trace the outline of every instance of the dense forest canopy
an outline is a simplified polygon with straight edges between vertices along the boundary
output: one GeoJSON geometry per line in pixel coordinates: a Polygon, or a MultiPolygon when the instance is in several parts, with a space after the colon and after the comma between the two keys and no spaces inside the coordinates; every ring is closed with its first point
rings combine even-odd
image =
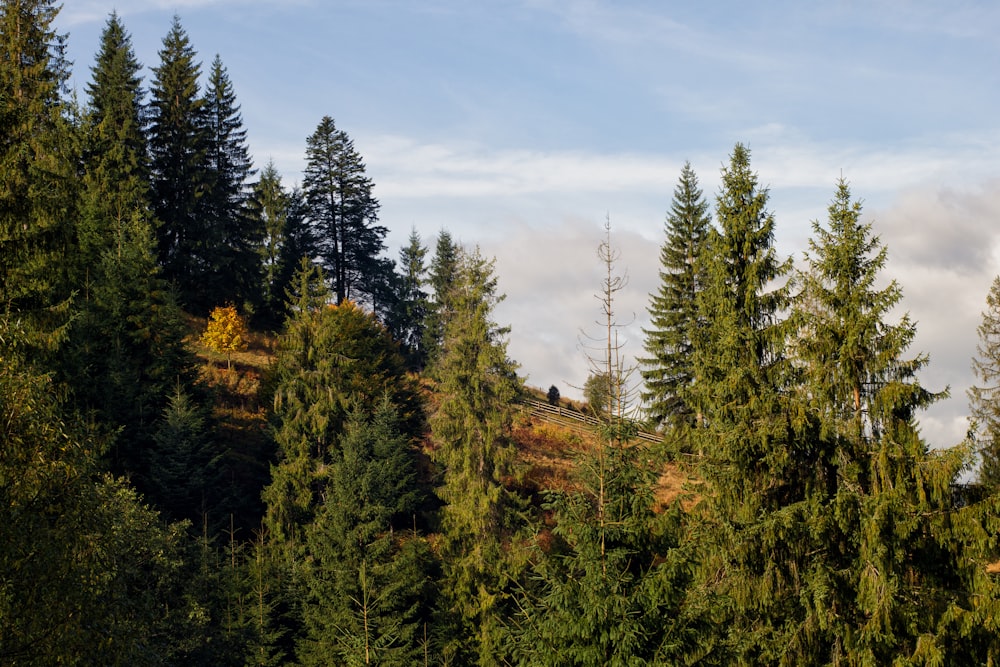
{"type": "Polygon", "coordinates": [[[413,230],[397,258],[390,258],[362,148],[327,114],[302,135],[307,168],[301,185],[285,184],[273,164],[254,165],[236,91],[219,56],[205,69],[178,16],[172,20],[147,80],[121,17],[108,16],[83,99],[67,95],[64,38],[53,29],[59,7],[49,0],[0,0],[0,662],[5,664],[756,665],[994,664],[1000,657],[997,520],[999,277],[986,300],[970,400],[975,419],[964,442],[936,451],[922,437],[916,417],[948,391],[920,384],[928,357],[912,347],[917,324],[896,310],[905,288],[884,274],[888,252],[846,178],[832,184],[826,219],[814,221],[805,261],[798,266],[776,250],[777,216],[745,144],[737,142],[722,164],[718,191],[706,196],[690,163],[682,167],[664,222],[658,289],[650,295],[639,367],[628,365],[619,298],[630,287],[609,218],[597,254],[601,272],[584,405],[526,385],[508,351],[509,327],[496,319],[502,300],[495,261],[441,229],[432,244],[413,230]]]}

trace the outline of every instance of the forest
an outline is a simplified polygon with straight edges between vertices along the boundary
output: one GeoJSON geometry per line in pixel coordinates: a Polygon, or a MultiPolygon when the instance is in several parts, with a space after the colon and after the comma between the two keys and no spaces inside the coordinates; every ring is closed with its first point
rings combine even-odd
{"type": "Polygon", "coordinates": [[[680,170],[664,219],[658,288],[648,299],[649,322],[636,368],[625,364],[615,300],[625,285],[610,223],[597,252],[605,278],[594,288],[602,320],[582,403],[525,384],[507,350],[508,328],[494,318],[501,299],[493,260],[441,230],[429,244],[415,232],[392,259],[363,156],[329,115],[307,136],[302,184],[286,185],[272,163],[255,168],[233,85],[218,55],[206,70],[176,16],[146,80],[121,17],[108,16],[82,99],[69,95],[66,37],[53,29],[60,6],[52,0],[0,1],[0,665],[991,665],[1000,662],[1000,276],[984,304],[968,437],[949,449],[930,449],[917,428],[920,411],[943,396],[917,380],[927,356],[910,350],[916,324],[895,314],[903,288],[884,274],[887,252],[846,179],[832,184],[827,219],[815,222],[803,265],[779,256],[768,198],[742,142],[724,159],[718,192],[706,197],[689,163],[680,170]]]}

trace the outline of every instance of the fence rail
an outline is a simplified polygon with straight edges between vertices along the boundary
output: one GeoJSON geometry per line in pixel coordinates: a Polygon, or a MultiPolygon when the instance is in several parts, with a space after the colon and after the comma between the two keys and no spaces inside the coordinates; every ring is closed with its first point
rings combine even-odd
{"type": "MultiPolygon", "coordinates": [[[[533,416],[548,422],[567,427],[582,432],[592,433],[601,422],[595,417],[584,413],[530,398],[524,398],[519,401],[533,416]]],[[[654,433],[640,431],[634,436],[638,439],[653,443],[661,442],[661,437],[654,433]]]]}

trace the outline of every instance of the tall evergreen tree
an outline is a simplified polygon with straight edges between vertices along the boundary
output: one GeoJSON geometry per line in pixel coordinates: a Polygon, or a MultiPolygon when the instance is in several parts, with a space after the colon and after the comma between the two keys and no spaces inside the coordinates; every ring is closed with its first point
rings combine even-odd
{"type": "Polygon", "coordinates": [[[704,511],[699,513],[692,538],[705,545],[696,590],[710,597],[694,604],[714,610],[709,624],[717,633],[703,637],[706,646],[716,639],[721,662],[771,663],[789,596],[793,596],[794,564],[802,558],[800,540],[783,524],[781,510],[802,499],[801,467],[807,466],[809,441],[804,436],[788,391],[792,373],[785,353],[788,325],[779,318],[788,301],[788,287],[780,283],[790,269],[790,261],[780,262],[773,247],[774,217],[767,209],[768,191],[759,187],[757,175],[751,170],[748,149],[738,143],[723,171],[715,208],[720,230],[711,230],[707,242],[706,283],[698,298],[699,317],[711,322],[711,327],[696,327],[693,349],[693,381],[681,396],[702,419],[694,434],[694,445],[702,455],[693,458],[697,473],[705,482],[704,511]]]}
{"type": "Polygon", "coordinates": [[[427,249],[422,243],[419,235],[414,227],[409,237],[408,244],[400,249],[400,272],[398,304],[391,323],[390,328],[403,347],[411,368],[422,369],[426,361],[426,352],[423,348],[424,328],[429,306],[428,294],[423,290],[427,268],[425,264],[427,249]]]}
{"type": "Polygon", "coordinates": [[[81,214],[77,230],[79,245],[74,271],[82,288],[77,298],[78,312],[67,357],[67,370],[78,404],[119,435],[113,448],[113,470],[137,474],[136,479],[144,478],[144,450],[152,444],[153,427],[166,403],[171,388],[190,381],[191,356],[183,346],[184,327],[174,297],[159,273],[156,258],[154,223],[151,210],[148,163],[142,126],[142,88],[131,40],[117,16],[113,13],[106,24],[88,91],[81,214]]]}
{"type": "Polygon", "coordinates": [[[810,526],[803,540],[812,556],[803,572],[800,595],[804,609],[785,611],[784,662],[799,663],[841,659],[858,664],[883,664],[902,660],[910,664],[987,664],[997,659],[998,642],[981,623],[996,605],[996,590],[981,564],[990,539],[980,520],[983,507],[959,507],[953,486],[967,459],[963,448],[932,454],[918,434],[915,413],[941,396],[922,388],[915,374],[927,363],[927,356],[903,357],[916,331],[907,315],[894,325],[885,320],[903,297],[895,281],[877,289],[887,250],[861,219],[861,203],[852,200],[848,184],[841,180],[829,209],[828,226],[816,224],[794,316],[800,334],[796,358],[803,372],[805,395],[821,426],[810,456],[810,481],[801,520],[810,526]]]}
{"type": "Polygon", "coordinates": [[[282,321],[285,285],[281,285],[281,277],[285,271],[283,250],[287,243],[290,211],[290,199],[282,184],[280,175],[273,161],[269,161],[261,172],[260,178],[254,186],[250,199],[248,215],[255,221],[251,223],[263,232],[258,248],[259,260],[261,268],[258,303],[256,307],[258,320],[275,327],[282,321]]]}
{"type": "Polygon", "coordinates": [[[461,249],[446,229],[439,231],[435,245],[435,252],[428,269],[427,284],[430,289],[428,308],[423,329],[422,344],[428,365],[433,363],[442,348],[444,324],[448,316],[446,309],[446,299],[456,279],[461,249]]]}
{"type": "Polygon", "coordinates": [[[309,594],[304,603],[305,636],[300,648],[305,664],[346,664],[414,665],[422,655],[420,641],[429,598],[427,564],[431,558],[426,543],[414,533],[392,530],[408,525],[419,504],[415,464],[408,437],[401,431],[394,407],[386,396],[375,405],[356,405],[348,417],[341,449],[332,456],[325,499],[313,523],[305,529],[310,557],[305,577],[309,594]]]}
{"type": "Polygon", "coordinates": [[[435,462],[443,469],[443,483],[438,492],[445,505],[442,509],[442,549],[445,584],[440,604],[446,616],[454,619],[460,629],[447,638],[441,652],[456,660],[493,664],[497,659],[500,599],[505,579],[513,566],[503,546],[516,532],[517,499],[504,488],[504,481],[514,474],[514,449],[510,436],[513,413],[511,404],[521,389],[515,365],[506,355],[506,328],[498,326],[491,317],[500,299],[492,261],[485,260],[477,250],[461,253],[452,287],[445,297],[447,317],[443,330],[443,347],[431,373],[438,383],[439,406],[431,418],[435,462]]]}
{"type": "Polygon", "coordinates": [[[159,52],[160,62],[153,70],[154,75],[151,90],[149,137],[153,188],[153,208],[160,225],[158,229],[158,251],[165,278],[177,284],[182,305],[198,305],[199,292],[209,279],[213,268],[205,258],[206,246],[214,240],[206,237],[206,229],[200,217],[202,200],[212,186],[208,165],[209,138],[207,132],[205,101],[199,94],[200,63],[176,14],[159,52]]]}
{"type": "Polygon", "coordinates": [[[365,173],[364,163],[346,132],[337,128],[332,118],[325,116],[307,141],[306,166],[303,177],[303,187],[309,219],[314,228],[324,269],[328,273],[336,303],[352,300],[373,299],[377,294],[374,288],[387,266],[378,259],[385,246],[386,228],[376,224],[379,204],[372,194],[373,183],[365,173]]]}
{"type": "Polygon", "coordinates": [[[607,269],[602,287],[603,339],[590,361],[595,396],[590,400],[599,417],[592,448],[578,459],[573,490],[548,493],[544,509],[551,513],[554,539],[547,549],[540,549],[529,580],[518,593],[517,612],[510,621],[508,647],[517,665],[603,665],[668,664],[680,661],[686,654],[692,632],[678,616],[688,579],[687,554],[678,548],[682,513],[678,505],[658,517],[654,512],[653,470],[641,462],[650,460],[644,446],[630,440],[634,434],[632,400],[625,383],[628,375],[616,315],[616,297],[626,284],[624,274],[614,273],[619,253],[611,244],[611,221],[607,221],[607,239],[600,244],[598,254],[607,269]]]}
{"type": "Polygon", "coordinates": [[[64,334],[70,289],[67,260],[72,254],[72,222],[77,197],[75,187],[75,143],[61,96],[69,73],[65,56],[65,40],[52,27],[60,6],[50,0],[25,0],[0,2],[0,306],[2,314],[33,322],[34,345],[52,350],[64,334]]]}
{"type": "Polygon", "coordinates": [[[263,494],[268,509],[265,523],[273,540],[285,547],[289,558],[297,558],[303,547],[302,530],[313,518],[320,504],[328,464],[338,451],[349,407],[354,401],[373,402],[388,392],[406,426],[412,429],[419,421],[419,406],[414,384],[406,377],[404,364],[397,345],[373,316],[351,302],[334,307],[325,306],[323,297],[317,298],[317,274],[307,269],[300,273],[300,304],[294,305],[275,370],[276,393],[274,414],[279,461],[272,469],[272,482],[263,494]]]}
{"type": "Polygon", "coordinates": [[[980,383],[970,388],[968,394],[972,413],[978,427],[980,464],[978,481],[992,491],[1000,489],[1000,275],[994,279],[986,299],[986,309],[982,315],[982,321],[978,328],[979,342],[977,349],[978,357],[973,359],[972,367],[980,383]]]}
{"type": "Polygon", "coordinates": [[[703,250],[711,224],[708,207],[690,163],[684,163],[665,225],[665,240],[660,250],[659,286],[657,292],[650,295],[650,328],[644,331],[646,337],[644,347],[647,357],[640,359],[645,388],[642,394],[650,419],[660,425],[692,420],[692,412],[680,396],[693,379],[692,360],[692,346],[699,320],[697,306],[698,295],[705,285],[703,250]]]}
{"type": "Polygon", "coordinates": [[[136,58],[130,37],[117,14],[113,12],[106,22],[95,64],[91,67],[92,77],[86,88],[89,99],[86,117],[85,168],[84,182],[87,187],[86,202],[78,232],[80,239],[80,273],[95,265],[104,251],[121,244],[122,236],[119,228],[125,226],[131,218],[139,218],[151,226],[150,205],[149,165],[144,127],[144,115],[141,65],[136,58]]]}
{"type": "Polygon", "coordinates": [[[209,282],[202,285],[196,307],[199,311],[226,303],[251,303],[256,300],[259,287],[260,260],[257,251],[264,233],[256,219],[248,215],[249,180],[254,174],[241,114],[228,73],[218,54],[212,63],[204,98],[204,104],[207,141],[206,165],[209,188],[198,204],[205,237],[202,246],[209,282]]]}

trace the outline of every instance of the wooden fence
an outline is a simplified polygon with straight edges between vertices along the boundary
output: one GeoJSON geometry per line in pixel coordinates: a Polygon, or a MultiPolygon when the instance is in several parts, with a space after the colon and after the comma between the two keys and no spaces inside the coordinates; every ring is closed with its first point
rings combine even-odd
{"type": "MultiPolygon", "coordinates": [[[[601,422],[594,416],[560,406],[529,398],[525,398],[518,401],[529,411],[532,416],[547,422],[570,428],[579,432],[594,433],[601,422]]],[[[640,431],[634,436],[638,439],[653,443],[661,442],[661,436],[654,433],[640,431]]]]}

